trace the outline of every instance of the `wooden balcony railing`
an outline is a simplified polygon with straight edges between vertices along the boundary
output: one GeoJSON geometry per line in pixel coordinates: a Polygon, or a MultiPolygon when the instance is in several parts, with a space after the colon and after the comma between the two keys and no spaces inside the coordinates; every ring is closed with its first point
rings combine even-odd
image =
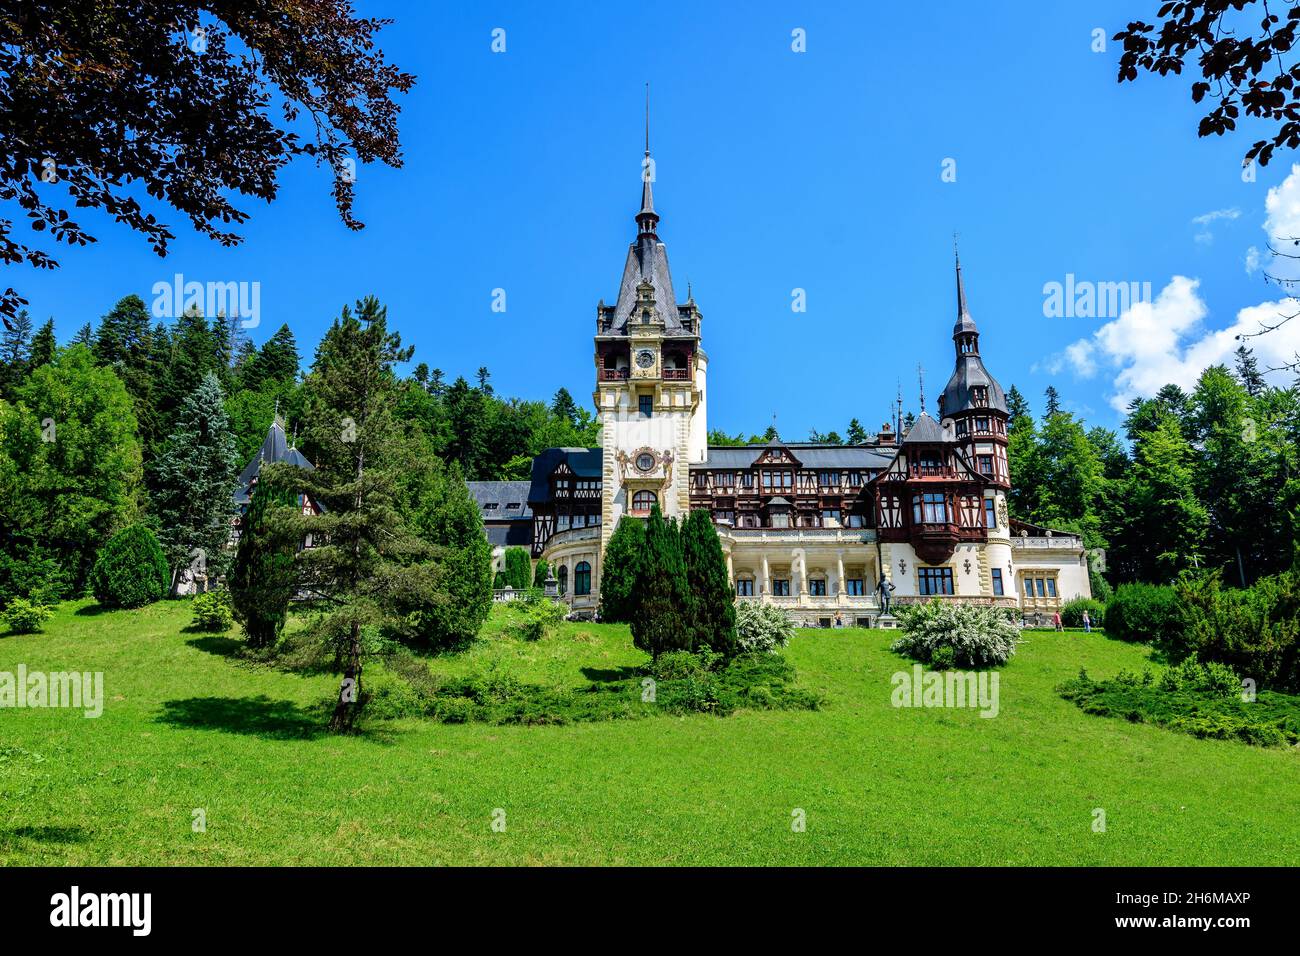
{"type": "Polygon", "coordinates": [[[617,381],[629,379],[629,370],[625,368],[619,369],[607,369],[603,368],[599,370],[599,381],[617,381]]]}
{"type": "Polygon", "coordinates": [[[662,378],[667,381],[688,381],[690,378],[690,370],[686,369],[664,368],[662,378]]]}

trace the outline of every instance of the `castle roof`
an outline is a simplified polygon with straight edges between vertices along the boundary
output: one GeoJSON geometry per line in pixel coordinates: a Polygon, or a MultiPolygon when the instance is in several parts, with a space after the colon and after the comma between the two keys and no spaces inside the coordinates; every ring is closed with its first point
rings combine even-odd
{"type": "Polygon", "coordinates": [[[250,486],[259,473],[263,464],[286,462],[308,470],[315,470],[314,465],[294,447],[289,445],[282,425],[277,418],[269,428],[262,445],[249,461],[239,475],[237,486],[233,496],[236,505],[246,505],[250,500],[250,486]]]}

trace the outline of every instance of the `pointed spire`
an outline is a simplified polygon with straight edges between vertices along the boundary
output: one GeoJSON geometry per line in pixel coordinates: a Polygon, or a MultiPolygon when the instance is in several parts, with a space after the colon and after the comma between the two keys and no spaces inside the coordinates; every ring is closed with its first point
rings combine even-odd
{"type": "Polygon", "coordinates": [[[956,273],[957,297],[957,320],[954,330],[954,336],[965,332],[976,332],[976,327],[974,321],[970,314],[966,298],[959,254],[957,247],[957,236],[954,232],[954,250],[956,273]]]}
{"type": "Polygon", "coordinates": [[[655,229],[659,218],[654,209],[652,183],[654,176],[654,164],[651,158],[649,138],[649,82],[646,86],[645,128],[645,151],[642,167],[642,192],[641,207],[636,217],[639,235],[656,237],[655,229]]]}
{"type": "Polygon", "coordinates": [[[926,407],[924,387],[924,368],[919,362],[917,368],[918,373],[920,405],[921,413],[926,414],[926,407]]]}

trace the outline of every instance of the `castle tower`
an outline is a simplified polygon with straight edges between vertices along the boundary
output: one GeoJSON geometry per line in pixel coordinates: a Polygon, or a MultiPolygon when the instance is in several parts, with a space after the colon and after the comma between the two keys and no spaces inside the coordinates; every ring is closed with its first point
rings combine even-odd
{"type": "Polygon", "coordinates": [[[979,349],[979,332],[968,308],[959,256],[956,257],[957,321],[954,327],[955,368],[940,398],[939,413],[944,430],[952,435],[960,451],[972,469],[988,480],[983,503],[988,542],[981,568],[986,594],[994,591],[991,569],[1001,568],[1005,594],[1010,596],[1013,574],[1006,495],[1010,485],[1007,451],[1008,407],[1003,389],[984,367],[979,349]]]}
{"type": "Polygon", "coordinates": [[[593,397],[601,425],[603,463],[602,550],[623,514],[645,516],[656,501],[666,516],[684,516],[689,508],[689,462],[703,462],[707,453],[705,386],[707,359],[700,345],[701,314],[690,297],[685,304],[676,303],[665,247],[656,233],[660,219],[654,207],[652,184],[655,177],[647,136],[636,238],[630,245],[616,303],[610,306],[598,304],[595,343],[596,388],[593,397]]]}

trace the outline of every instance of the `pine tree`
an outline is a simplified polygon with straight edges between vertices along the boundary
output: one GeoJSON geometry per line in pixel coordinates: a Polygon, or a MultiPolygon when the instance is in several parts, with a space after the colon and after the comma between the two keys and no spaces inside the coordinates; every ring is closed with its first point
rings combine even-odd
{"type": "Polygon", "coordinates": [[[602,621],[612,623],[627,623],[633,619],[639,589],[644,581],[643,564],[645,553],[645,521],[625,515],[618,522],[606,548],[601,571],[600,590],[600,617],[602,621]]]}
{"type": "Polygon", "coordinates": [[[94,333],[91,323],[85,323],[74,337],[71,344],[85,345],[88,349],[93,348],[94,340],[94,333]]]}
{"type": "Polygon", "coordinates": [[[913,413],[909,411],[904,416],[902,424],[902,431],[905,435],[915,425],[916,417],[913,413]]]}
{"type": "Polygon", "coordinates": [[[696,510],[691,512],[681,528],[681,542],[689,599],[689,612],[693,651],[706,647],[728,659],[739,651],[736,627],[735,599],[721,544],[710,514],[707,510],[696,510]]]}
{"type": "Polygon", "coordinates": [[[476,374],[478,385],[478,389],[484,396],[491,396],[493,393],[493,388],[490,384],[490,372],[486,366],[482,366],[478,370],[476,374]]]}
{"type": "Polygon", "coordinates": [[[297,467],[285,463],[271,463],[260,468],[247,509],[241,520],[241,531],[229,579],[233,613],[245,632],[249,645],[255,649],[273,646],[281,633],[295,589],[294,558],[299,542],[294,529],[298,499],[295,491],[297,467]]]}
{"type": "Polygon", "coordinates": [[[681,541],[675,521],[665,520],[656,502],[646,523],[642,568],[643,578],[635,593],[635,608],[631,625],[634,645],[656,658],[665,652],[692,649],[692,633],[687,615],[689,599],[681,541]]]}
{"type": "Polygon", "coordinates": [[[53,361],[57,350],[57,344],[55,333],[54,321],[51,317],[38,330],[32,340],[30,355],[30,364],[29,369],[32,371],[53,361]]]}
{"type": "Polygon", "coordinates": [[[31,347],[32,325],[29,312],[22,308],[5,329],[0,340],[0,398],[12,399],[14,391],[23,380],[28,372],[31,356],[31,347]]]}
{"type": "Polygon", "coordinates": [[[151,469],[153,473],[152,505],[159,522],[159,537],[172,572],[172,586],[174,591],[186,566],[198,567],[213,579],[223,573],[229,556],[225,546],[229,541],[237,467],[234,441],[224,407],[224,395],[216,375],[208,371],[193,394],[182,403],[176,426],[151,469]]]}
{"type": "Polygon", "coordinates": [[[264,343],[259,353],[256,367],[259,380],[254,387],[259,387],[266,382],[292,382],[296,380],[299,372],[300,359],[295,339],[287,324],[282,324],[278,330],[264,343]]]}
{"type": "Polygon", "coordinates": [[[857,418],[852,418],[848,426],[846,437],[847,443],[851,445],[858,445],[868,443],[869,437],[865,429],[857,418]]]}
{"type": "Polygon", "coordinates": [[[546,580],[550,572],[548,562],[544,559],[538,559],[535,566],[533,578],[533,586],[536,588],[544,588],[546,580]]]}
{"type": "Polygon", "coordinates": [[[1008,418],[1012,428],[1018,420],[1025,418],[1032,419],[1032,414],[1027,400],[1013,383],[1007,395],[1008,409],[1008,418]]]}
{"type": "Polygon", "coordinates": [[[554,395],[551,410],[555,415],[572,426],[576,426],[578,419],[578,409],[576,404],[568,390],[562,387],[554,395]]]}
{"type": "Polygon", "coordinates": [[[299,552],[295,564],[301,576],[299,586],[314,595],[320,617],[312,629],[332,652],[342,680],[330,726],[333,731],[352,730],[366,703],[361,676],[366,653],[363,631],[407,627],[411,615],[434,600],[430,546],[410,530],[399,509],[403,474],[407,467],[403,435],[394,413],[398,395],[393,366],[409,360],[411,353],[386,326],[386,310],[371,296],[357,303],[357,315],[345,308],[321,341],[306,384],[308,436],[318,469],[303,474],[302,487],[325,508],[323,514],[300,517],[299,531],[320,545],[299,552]]]}
{"type": "Polygon", "coordinates": [[[1045,391],[1045,401],[1044,422],[1048,422],[1056,414],[1061,411],[1059,393],[1055,387],[1049,385],[1045,391]]]}
{"type": "Polygon", "coordinates": [[[1252,350],[1243,344],[1235,352],[1237,377],[1251,398],[1259,397],[1264,391],[1267,386],[1252,350]]]}

